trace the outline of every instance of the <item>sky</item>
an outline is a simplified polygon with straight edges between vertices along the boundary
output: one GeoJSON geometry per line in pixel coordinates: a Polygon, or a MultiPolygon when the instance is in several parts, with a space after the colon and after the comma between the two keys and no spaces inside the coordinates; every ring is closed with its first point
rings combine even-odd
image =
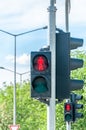
{"type": "MultiPolygon", "coordinates": [[[[39,50],[40,48],[46,45],[47,45],[47,41],[48,37],[47,33],[47,29],[43,29],[43,27],[47,26],[48,24],[48,14],[49,16],[47,9],[49,6],[49,4],[50,0],[4,0],[0,0],[0,30],[4,30],[13,34],[18,34],[36,29],[42,28],[40,30],[29,33],[24,35],[18,36],[16,38],[16,65],[18,74],[17,75],[17,82],[20,82],[20,74],[22,74],[22,80],[30,79],[29,78],[29,73],[23,75],[23,73],[30,71],[30,52],[39,50]]],[[[0,70],[0,87],[4,86],[3,85],[3,82],[5,82],[9,84],[11,81],[13,84],[14,80],[14,73],[6,70],[7,69],[9,69],[10,70],[14,70],[14,36],[4,33],[0,31],[0,67],[2,67],[7,68],[5,69],[1,69],[0,70]]],[[[86,30],[85,32],[86,26],[86,0],[71,0],[71,8],[69,16],[69,30],[70,32],[72,37],[76,37],[83,38],[84,40],[84,44],[82,49],[85,50],[86,48],[86,30]]],[[[57,7],[56,16],[56,26],[61,29],[63,29],[65,32],[65,0],[56,0],[56,9],[57,7]]]]}

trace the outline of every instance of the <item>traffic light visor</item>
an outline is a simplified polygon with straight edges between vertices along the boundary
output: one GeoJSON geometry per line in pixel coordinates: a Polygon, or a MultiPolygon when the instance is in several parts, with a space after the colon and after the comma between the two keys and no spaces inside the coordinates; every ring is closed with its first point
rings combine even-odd
{"type": "Polygon", "coordinates": [[[34,69],[41,72],[41,71],[45,71],[48,67],[48,62],[47,58],[43,55],[36,55],[33,60],[33,65],[34,69]]]}

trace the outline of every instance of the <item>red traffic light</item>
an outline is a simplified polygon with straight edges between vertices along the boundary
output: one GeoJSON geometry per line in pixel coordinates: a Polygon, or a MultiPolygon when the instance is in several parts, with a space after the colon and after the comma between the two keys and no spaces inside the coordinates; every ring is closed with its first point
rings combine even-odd
{"type": "Polygon", "coordinates": [[[64,104],[64,117],[65,121],[69,122],[72,121],[73,121],[73,106],[72,102],[68,102],[64,104]]]}
{"type": "Polygon", "coordinates": [[[38,52],[31,52],[31,97],[39,99],[46,99],[51,97],[51,52],[49,51],[43,51],[45,52],[41,51],[36,51],[38,52]]]}
{"type": "Polygon", "coordinates": [[[40,71],[45,71],[48,67],[48,62],[47,58],[43,55],[36,55],[38,56],[34,57],[33,62],[33,66],[35,70],[40,71]]]}
{"type": "Polygon", "coordinates": [[[72,110],[71,109],[71,104],[66,104],[65,106],[65,110],[68,111],[72,110]]]}

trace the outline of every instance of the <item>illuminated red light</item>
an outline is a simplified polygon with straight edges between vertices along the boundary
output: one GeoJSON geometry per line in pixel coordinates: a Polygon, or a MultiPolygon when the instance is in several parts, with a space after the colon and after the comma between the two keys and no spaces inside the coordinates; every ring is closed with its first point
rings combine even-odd
{"type": "Polygon", "coordinates": [[[48,62],[46,57],[42,55],[39,55],[35,57],[33,65],[35,70],[41,71],[45,71],[48,67],[48,62]]]}
{"type": "Polygon", "coordinates": [[[65,110],[68,111],[72,110],[71,109],[71,105],[70,104],[66,104],[65,106],[65,110]]]}

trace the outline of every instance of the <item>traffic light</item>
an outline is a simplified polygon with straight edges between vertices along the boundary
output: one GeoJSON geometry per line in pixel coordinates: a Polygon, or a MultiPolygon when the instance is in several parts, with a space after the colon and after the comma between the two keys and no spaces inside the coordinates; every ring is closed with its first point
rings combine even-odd
{"type": "Polygon", "coordinates": [[[70,33],[60,32],[58,33],[56,33],[56,99],[65,99],[69,98],[70,94],[71,91],[81,89],[83,88],[83,82],[84,84],[83,80],[79,80],[71,79],[70,76],[71,70],[73,70],[79,68],[83,66],[83,60],[81,59],[75,59],[70,57],[70,51],[73,49],[75,49],[83,45],[83,39],[73,38],[70,37],[70,33]]]}
{"type": "Polygon", "coordinates": [[[64,104],[64,120],[68,122],[73,121],[73,104],[70,102],[68,102],[64,104]]]}
{"type": "Polygon", "coordinates": [[[45,51],[40,51],[36,52],[31,52],[31,97],[39,99],[46,99],[51,97],[51,52],[49,51],[45,52],[47,51],[43,52],[45,51]]]}
{"type": "Polygon", "coordinates": [[[78,95],[73,93],[71,95],[71,101],[73,104],[73,122],[75,122],[77,118],[83,118],[83,113],[78,112],[77,113],[78,109],[83,109],[83,104],[79,104],[77,103],[78,101],[83,99],[83,96],[82,95],[78,95]]]}
{"type": "Polygon", "coordinates": [[[69,39],[70,41],[69,37],[69,33],[56,33],[56,99],[64,99],[69,97],[69,93],[70,89],[69,91],[70,79],[69,77],[70,73],[69,66],[70,62],[69,57],[70,59],[70,50],[69,39]]]}

